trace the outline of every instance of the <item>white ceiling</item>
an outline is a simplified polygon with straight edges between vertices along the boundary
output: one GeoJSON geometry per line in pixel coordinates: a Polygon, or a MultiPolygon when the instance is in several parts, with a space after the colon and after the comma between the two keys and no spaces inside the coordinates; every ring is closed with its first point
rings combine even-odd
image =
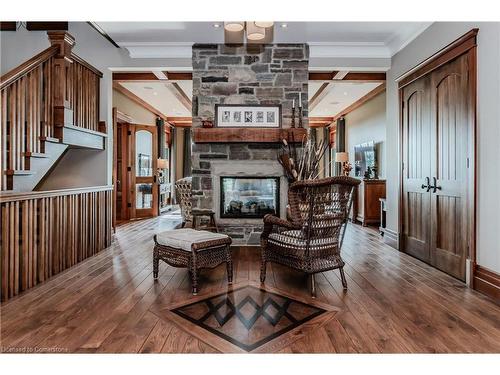
{"type": "MultiPolygon", "coordinates": [[[[309,115],[312,117],[335,116],[355,102],[367,94],[378,86],[382,84],[381,82],[364,82],[362,83],[350,82],[335,81],[330,83],[324,92],[325,94],[319,103],[311,110],[309,115]]],[[[309,97],[311,99],[324,82],[313,81],[309,81],[309,97]]]]}
{"type": "MultiPolygon", "coordinates": [[[[311,58],[341,57],[364,58],[389,58],[417,36],[429,26],[429,22],[286,22],[287,28],[280,27],[285,22],[275,22],[274,43],[283,43],[306,42],[310,44],[310,50],[311,58]]],[[[194,43],[223,43],[224,37],[223,22],[215,21],[213,22],[98,22],[97,24],[120,46],[127,49],[133,58],[183,58],[192,56],[190,46],[194,43]],[[218,28],[214,27],[215,22],[222,26],[218,28]]]]}
{"type": "MultiPolygon", "coordinates": [[[[122,86],[158,110],[167,117],[190,117],[192,114],[181,102],[174,94],[172,90],[171,83],[159,81],[150,81],[146,82],[119,82],[122,86]]],[[[177,83],[190,99],[192,96],[192,81],[178,81],[177,83]]]]}

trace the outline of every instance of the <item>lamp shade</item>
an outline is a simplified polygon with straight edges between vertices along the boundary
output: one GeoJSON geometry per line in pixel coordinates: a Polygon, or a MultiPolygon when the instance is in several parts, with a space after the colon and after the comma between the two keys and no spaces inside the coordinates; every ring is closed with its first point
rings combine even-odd
{"type": "Polygon", "coordinates": [[[168,169],[168,159],[162,159],[160,157],[157,161],[157,168],[160,169],[168,169]]]}
{"type": "Polygon", "coordinates": [[[346,152],[337,152],[335,156],[335,161],[338,162],[347,162],[349,159],[349,154],[346,152]]]}
{"type": "Polygon", "coordinates": [[[245,22],[235,21],[230,21],[228,22],[224,22],[224,29],[228,31],[237,32],[244,30],[245,22]]]}
{"type": "Polygon", "coordinates": [[[265,29],[257,26],[254,22],[247,22],[247,29],[246,27],[247,33],[247,39],[252,40],[261,40],[265,38],[265,29]]]}

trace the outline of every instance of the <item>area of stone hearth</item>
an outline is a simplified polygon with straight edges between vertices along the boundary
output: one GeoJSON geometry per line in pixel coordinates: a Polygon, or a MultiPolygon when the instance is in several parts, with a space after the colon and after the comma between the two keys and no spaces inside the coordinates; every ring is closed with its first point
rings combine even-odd
{"type": "MultiPolygon", "coordinates": [[[[308,117],[308,67],[309,49],[307,44],[286,44],[233,46],[213,44],[207,45],[195,44],[193,48],[193,111],[192,115],[193,143],[191,152],[193,207],[214,210],[220,232],[230,235],[236,245],[258,245],[262,226],[262,218],[257,217],[253,218],[221,217],[220,177],[224,176],[257,177],[275,177],[279,179],[279,213],[283,217],[286,209],[288,184],[281,166],[277,160],[277,154],[283,139],[292,142],[300,142],[306,134],[306,129],[291,128],[292,110],[293,100],[297,103],[302,99],[303,125],[307,127],[308,117]],[[281,128],[270,129],[202,128],[202,121],[215,121],[215,108],[216,104],[267,105],[281,105],[281,128]]],[[[244,204],[243,200],[234,200],[233,204],[244,204]]]]}

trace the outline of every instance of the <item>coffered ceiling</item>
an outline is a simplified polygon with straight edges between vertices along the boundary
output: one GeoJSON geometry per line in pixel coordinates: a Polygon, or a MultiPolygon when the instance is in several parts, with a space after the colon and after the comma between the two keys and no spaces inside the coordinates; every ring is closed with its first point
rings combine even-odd
{"type": "MultiPolygon", "coordinates": [[[[341,81],[348,72],[387,71],[390,67],[390,58],[429,26],[427,22],[275,22],[274,43],[308,42],[310,46],[310,72],[321,71],[333,71],[338,72],[326,81],[309,81],[310,117],[334,117],[354,103],[363,98],[381,85],[384,81],[341,81]]],[[[177,71],[190,71],[191,49],[192,43],[223,43],[224,39],[223,22],[213,22],[98,22],[97,25],[122,48],[126,49],[132,58],[142,58],[181,59],[188,62],[177,71]]],[[[190,103],[184,99],[192,97],[192,83],[188,80],[169,81],[170,76],[163,81],[131,82],[118,82],[122,87],[149,104],[167,117],[186,117],[191,115],[190,103]]]]}
{"type": "MultiPolygon", "coordinates": [[[[191,116],[191,109],[182,96],[192,98],[192,81],[188,80],[174,82],[158,81],[136,82],[132,81],[118,82],[119,85],[154,108],[166,117],[187,117],[191,116]],[[173,86],[177,83],[177,87],[173,86]]],[[[309,81],[309,98],[314,98],[318,91],[322,91],[319,100],[310,100],[310,117],[333,117],[339,114],[345,109],[372,91],[377,87],[383,84],[382,82],[351,82],[333,81],[326,84],[326,87],[321,87],[326,83],[321,81],[309,81]]]]}

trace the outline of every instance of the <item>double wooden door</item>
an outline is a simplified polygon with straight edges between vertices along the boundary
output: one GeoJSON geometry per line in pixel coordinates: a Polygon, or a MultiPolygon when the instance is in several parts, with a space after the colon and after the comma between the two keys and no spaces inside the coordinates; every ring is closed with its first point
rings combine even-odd
{"type": "Polygon", "coordinates": [[[468,190],[471,183],[468,178],[469,158],[470,129],[472,122],[473,99],[470,88],[470,59],[466,53],[407,85],[401,89],[403,162],[402,201],[402,246],[404,251],[464,281],[468,243],[468,190]]]}

